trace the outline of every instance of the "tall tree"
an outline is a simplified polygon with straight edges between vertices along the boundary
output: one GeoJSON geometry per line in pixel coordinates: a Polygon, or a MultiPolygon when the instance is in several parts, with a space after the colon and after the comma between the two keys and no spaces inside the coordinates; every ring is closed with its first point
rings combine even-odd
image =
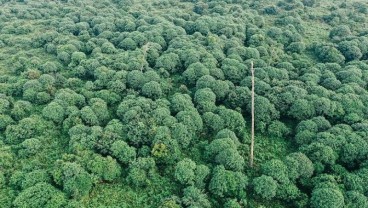
{"type": "Polygon", "coordinates": [[[255,101],[254,96],[255,98],[254,89],[254,73],[253,62],[251,62],[251,71],[252,81],[251,98],[251,139],[250,156],[250,167],[253,167],[254,155],[254,103],[255,101]]]}

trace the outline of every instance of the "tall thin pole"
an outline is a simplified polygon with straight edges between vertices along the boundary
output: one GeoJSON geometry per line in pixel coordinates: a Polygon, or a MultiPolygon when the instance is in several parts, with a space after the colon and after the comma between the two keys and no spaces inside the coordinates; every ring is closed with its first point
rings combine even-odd
{"type": "Polygon", "coordinates": [[[251,62],[251,80],[252,84],[251,95],[251,138],[250,155],[250,159],[249,163],[250,167],[253,167],[254,153],[254,99],[255,95],[254,90],[254,73],[253,62],[251,62]]]}
{"type": "Polygon", "coordinates": [[[141,62],[141,66],[140,71],[142,72],[144,67],[144,63],[147,57],[147,52],[150,48],[150,42],[146,43],[146,44],[142,46],[143,54],[143,56],[141,62]]]}

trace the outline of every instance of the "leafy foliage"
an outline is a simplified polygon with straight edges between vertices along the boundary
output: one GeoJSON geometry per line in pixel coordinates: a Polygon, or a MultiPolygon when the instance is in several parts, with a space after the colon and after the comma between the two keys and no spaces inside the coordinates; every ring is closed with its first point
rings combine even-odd
{"type": "Polygon", "coordinates": [[[0,207],[192,207],[237,207],[367,207],[368,109],[367,89],[368,73],[368,39],[365,24],[368,18],[368,7],[365,1],[326,0],[281,0],[277,1],[235,0],[218,1],[206,0],[162,0],[48,1],[0,0],[0,207]],[[252,169],[247,164],[250,148],[251,99],[252,79],[250,71],[251,62],[255,72],[255,165],[252,169]]]}

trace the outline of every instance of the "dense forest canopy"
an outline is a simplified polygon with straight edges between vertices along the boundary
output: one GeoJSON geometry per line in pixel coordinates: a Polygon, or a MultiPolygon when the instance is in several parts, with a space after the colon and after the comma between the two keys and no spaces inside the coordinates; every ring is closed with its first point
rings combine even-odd
{"type": "Polygon", "coordinates": [[[33,0],[0,0],[0,208],[80,208],[87,207],[156,208],[260,208],[264,207],[285,208],[368,208],[368,2],[361,0],[105,0],[63,0],[55,1],[33,0]],[[251,62],[255,72],[255,127],[254,168],[248,165],[251,140],[250,132],[251,108],[251,62]]]}

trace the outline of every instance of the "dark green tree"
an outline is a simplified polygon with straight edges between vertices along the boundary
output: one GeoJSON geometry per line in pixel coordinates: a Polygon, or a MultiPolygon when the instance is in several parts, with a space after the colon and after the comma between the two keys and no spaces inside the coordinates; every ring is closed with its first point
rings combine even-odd
{"type": "Polygon", "coordinates": [[[36,185],[36,184],[41,183],[50,183],[50,177],[46,170],[35,170],[31,172],[26,174],[25,174],[24,178],[21,182],[21,185],[22,189],[26,189],[36,185]]]}
{"type": "Polygon", "coordinates": [[[288,170],[286,165],[280,160],[276,159],[273,159],[268,161],[262,165],[262,173],[267,176],[271,176],[274,179],[279,183],[287,183],[289,182],[288,175],[288,170]]]}
{"type": "Polygon", "coordinates": [[[175,174],[174,174],[177,181],[184,185],[193,185],[194,180],[195,176],[195,171],[194,171],[196,167],[196,163],[190,159],[185,158],[176,164],[175,170],[175,174]]]}
{"type": "Polygon", "coordinates": [[[212,112],[215,110],[216,106],[215,102],[216,100],[216,95],[213,93],[211,89],[207,88],[205,88],[197,90],[194,96],[194,100],[196,104],[196,108],[197,108],[199,112],[212,112]]]}
{"type": "Polygon", "coordinates": [[[163,93],[161,89],[161,87],[159,83],[155,81],[151,81],[143,85],[142,90],[142,94],[148,98],[157,99],[161,97],[163,93]]]}
{"type": "Polygon", "coordinates": [[[207,147],[207,151],[206,152],[207,158],[215,162],[215,163],[223,165],[226,169],[237,171],[241,171],[244,167],[245,163],[244,159],[239,153],[237,150],[237,146],[235,141],[233,139],[229,138],[219,138],[221,139],[216,139],[211,142],[207,147]]]}
{"type": "Polygon", "coordinates": [[[185,94],[175,93],[172,98],[171,101],[170,107],[172,112],[175,113],[177,113],[181,111],[188,110],[192,110],[194,107],[194,103],[193,105],[191,97],[187,94],[185,94]]]}
{"type": "Polygon", "coordinates": [[[353,41],[343,41],[338,44],[338,48],[340,51],[345,57],[346,61],[359,60],[363,55],[359,47],[358,43],[357,43],[353,41]]]}
{"type": "Polygon", "coordinates": [[[115,141],[111,146],[110,151],[111,149],[111,154],[120,162],[124,164],[128,164],[134,161],[136,157],[136,150],[135,148],[128,145],[125,141],[119,140],[117,141],[115,141]]]}
{"type": "Polygon", "coordinates": [[[188,186],[190,187],[185,188],[183,192],[184,192],[183,195],[182,202],[186,207],[190,208],[201,207],[206,208],[210,208],[211,206],[211,204],[208,199],[208,196],[199,189],[193,186],[188,186]]]}
{"type": "Polygon", "coordinates": [[[168,53],[162,55],[157,59],[155,67],[159,68],[163,68],[167,70],[172,73],[176,73],[180,65],[178,64],[180,64],[179,60],[179,56],[177,54],[173,53],[168,53]]]}
{"type": "Polygon", "coordinates": [[[262,176],[255,178],[252,183],[253,183],[253,187],[256,194],[260,196],[261,198],[266,200],[270,200],[276,196],[276,193],[278,185],[276,181],[271,177],[270,176],[262,175],[262,176]]]}
{"type": "Polygon", "coordinates": [[[245,197],[245,189],[248,183],[248,180],[246,176],[239,172],[235,172],[227,170],[221,165],[220,166],[216,166],[213,171],[213,175],[210,181],[209,185],[209,189],[211,193],[220,198],[227,197],[235,197],[240,199],[244,199],[245,197]]]}
{"type": "Polygon", "coordinates": [[[74,162],[69,162],[57,161],[54,169],[52,174],[54,179],[55,183],[63,187],[64,192],[69,196],[75,198],[79,198],[84,196],[88,194],[91,190],[93,181],[91,175],[82,167],[78,164],[74,162]]]}
{"type": "Polygon", "coordinates": [[[87,168],[91,173],[92,174],[96,175],[99,179],[106,181],[112,181],[120,177],[121,173],[121,169],[119,164],[118,164],[116,160],[109,156],[105,157],[95,154],[97,155],[95,155],[88,158],[93,158],[87,163],[87,168]]]}
{"type": "Polygon", "coordinates": [[[356,191],[348,191],[347,193],[346,191],[345,203],[346,205],[344,206],[354,208],[366,207],[368,206],[368,202],[367,197],[363,195],[363,194],[356,191]]]}
{"type": "Polygon", "coordinates": [[[336,208],[340,208],[344,207],[344,197],[342,193],[337,189],[329,188],[320,188],[313,190],[311,200],[311,207],[316,208],[332,208],[332,207],[336,208]]]}
{"type": "Polygon", "coordinates": [[[63,122],[65,116],[65,112],[64,107],[59,104],[60,103],[55,102],[51,102],[42,110],[42,114],[45,118],[55,122],[55,123],[59,123],[63,122]]]}
{"type": "Polygon", "coordinates": [[[349,27],[350,26],[344,25],[340,25],[333,28],[332,29],[329,34],[329,37],[330,39],[338,41],[343,39],[346,38],[351,35],[351,31],[349,27]]]}
{"type": "Polygon", "coordinates": [[[182,75],[185,80],[187,85],[195,85],[198,79],[203,76],[205,75],[209,75],[209,69],[201,63],[197,62],[190,65],[188,67],[183,73],[182,75]]]}
{"type": "Polygon", "coordinates": [[[296,153],[292,153],[287,156],[285,160],[285,163],[287,167],[288,171],[288,175],[291,180],[294,180],[300,178],[309,178],[313,175],[314,169],[312,161],[305,155],[303,153],[297,152],[296,153]]]}
{"type": "Polygon", "coordinates": [[[55,207],[55,208],[59,207],[63,207],[66,203],[66,198],[64,194],[60,191],[51,185],[47,183],[39,183],[35,185],[22,191],[15,199],[12,206],[21,208],[41,207],[50,208],[55,207]]]}
{"type": "Polygon", "coordinates": [[[248,68],[238,60],[226,58],[222,63],[222,70],[224,73],[226,79],[229,80],[235,84],[237,84],[248,74],[246,73],[248,68]]]}
{"type": "Polygon", "coordinates": [[[127,179],[129,183],[137,187],[143,187],[150,184],[152,179],[155,175],[156,169],[156,164],[154,159],[150,157],[148,158],[139,158],[130,165],[128,174],[127,179]]]}

